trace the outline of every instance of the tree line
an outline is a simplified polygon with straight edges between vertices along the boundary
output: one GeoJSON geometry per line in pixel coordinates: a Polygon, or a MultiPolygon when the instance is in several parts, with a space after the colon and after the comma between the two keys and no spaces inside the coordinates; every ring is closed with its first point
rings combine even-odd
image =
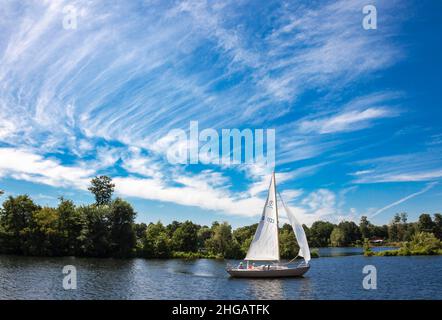
{"type": "Polygon", "coordinates": [[[388,243],[395,243],[411,241],[414,235],[421,232],[433,234],[437,239],[442,239],[442,214],[436,212],[432,218],[430,214],[424,213],[420,215],[417,222],[408,222],[408,218],[407,213],[397,213],[393,218],[389,224],[378,226],[371,223],[366,216],[362,216],[359,222],[359,225],[351,221],[345,221],[335,224],[325,221],[315,221],[310,228],[304,227],[309,243],[312,247],[341,246],[349,246],[362,245],[365,239],[381,239],[388,243]]]}
{"type": "MultiPolygon", "coordinates": [[[[136,212],[128,202],[120,198],[112,199],[115,185],[108,176],[93,178],[89,189],[95,197],[95,204],[77,206],[70,200],[61,198],[56,207],[38,206],[28,195],[8,196],[0,209],[0,253],[41,256],[75,256],[96,257],[193,258],[203,257],[216,258],[244,258],[249,247],[258,224],[233,229],[227,222],[215,222],[210,226],[202,226],[189,221],[182,222],[174,221],[166,226],[160,222],[147,224],[135,222],[136,212]]],[[[433,219],[429,214],[421,214],[418,222],[408,223],[406,213],[396,214],[390,224],[381,226],[372,225],[366,217],[362,217],[359,224],[349,221],[344,221],[338,224],[324,221],[317,221],[309,228],[303,225],[311,247],[363,245],[364,239],[379,238],[392,242],[409,241],[417,232],[426,232],[434,234],[438,239],[442,239],[442,214],[435,214],[433,219]]],[[[280,230],[279,236],[281,257],[286,259],[295,257],[299,249],[290,225],[284,224],[280,230]]]]}

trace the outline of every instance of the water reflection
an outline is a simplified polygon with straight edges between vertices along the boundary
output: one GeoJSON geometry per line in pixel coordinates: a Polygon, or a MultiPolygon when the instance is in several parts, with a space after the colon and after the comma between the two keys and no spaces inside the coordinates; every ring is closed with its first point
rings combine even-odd
{"type": "MultiPolygon", "coordinates": [[[[362,255],[363,253],[363,248],[359,247],[323,247],[319,248],[314,248],[314,249],[319,251],[319,256],[322,257],[338,257],[343,256],[362,255]]],[[[374,247],[370,249],[375,252],[389,250],[393,250],[398,248],[396,247],[388,247],[383,246],[379,247],[374,247]]]]}
{"type": "Polygon", "coordinates": [[[358,255],[321,258],[311,260],[312,267],[304,277],[284,279],[246,279],[230,278],[225,270],[226,262],[221,260],[152,260],[136,259],[130,260],[63,258],[45,258],[0,256],[0,299],[425,299],[442,299],[442,256],[402,257],[376,257],[368,258],[358,255]],[[382,271],[376,292],[370,292],[361,288],[362,268],[369,262],[382,271]],[[77,266],[78,290],[64,290],[62,286],[62,267],[69,264],[77,266]]]}
{"type": "Polygon", "coordinates": [[[279,279],[247,279],[248,284],[248,288],[247,292],[250,292],[250,299],[285,299],[283,284],[283,280],[279,279]]]}

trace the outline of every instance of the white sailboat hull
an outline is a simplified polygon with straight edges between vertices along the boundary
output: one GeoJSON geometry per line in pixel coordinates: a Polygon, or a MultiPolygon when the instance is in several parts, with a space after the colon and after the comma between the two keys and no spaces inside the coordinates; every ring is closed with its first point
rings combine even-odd
{"type": "Polygon", "coordinates": [[[307,266],[300,266],[292,268],[279,268],[279,267],[267,269],[255,268],[257,269],[249,269],[227,268],[226,270],[230,275],[231,277],[246,278],[270,278],[293,277],[301,277],[309,270],[310,266],[306,265],[307,266]]]}

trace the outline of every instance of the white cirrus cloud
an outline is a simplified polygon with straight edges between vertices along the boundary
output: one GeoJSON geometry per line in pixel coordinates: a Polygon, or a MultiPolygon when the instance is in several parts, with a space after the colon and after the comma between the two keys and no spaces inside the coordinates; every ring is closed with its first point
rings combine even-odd
{"type": "Polygon", "coordinates": [[[426,185],[422,190],[421,188],[421,190],[408,195],[383,207],[384,208],[379,209],[370,215],[371,218],[376,216],[387,210],[400,204],[413,198],[423,194],[427,192],[432,189],[432,188],[438,184],[438,182],[432,182],[427,184],[426,185]]]}
{"type": "Polygon", "coordinates": [[[29,152],[29,151],[11,148],[0,148],[0,177],[10,177],[15,179],[28,181],[36,183],[40,183],[56,187],[73,187],[85,190],[94,171],[92,170],[79,167],[74,167],[62,165],[58,160],[46,159],[40,155],[29,152]]]}
{"type": "Polygon", "coordinates": [[[316,132],[322,134],[340,132],[359,130],[369,126],[372,120],[389,117],[391,117],[395,114],[385,108],[369,108],[362,110],[345,111],[327,118],[323,118],[312,120],[301,121],[299,129],[303,132],[316,132]]]}

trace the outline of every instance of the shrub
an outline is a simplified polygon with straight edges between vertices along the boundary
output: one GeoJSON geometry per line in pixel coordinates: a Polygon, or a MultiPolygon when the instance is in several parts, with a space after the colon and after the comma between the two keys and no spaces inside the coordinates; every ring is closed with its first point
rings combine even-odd
{"type": "Polygon", "coordinates": [[[319,251],[318,249],[315,249],[311,250],[311,258],[319,258],[319,251]]]}

